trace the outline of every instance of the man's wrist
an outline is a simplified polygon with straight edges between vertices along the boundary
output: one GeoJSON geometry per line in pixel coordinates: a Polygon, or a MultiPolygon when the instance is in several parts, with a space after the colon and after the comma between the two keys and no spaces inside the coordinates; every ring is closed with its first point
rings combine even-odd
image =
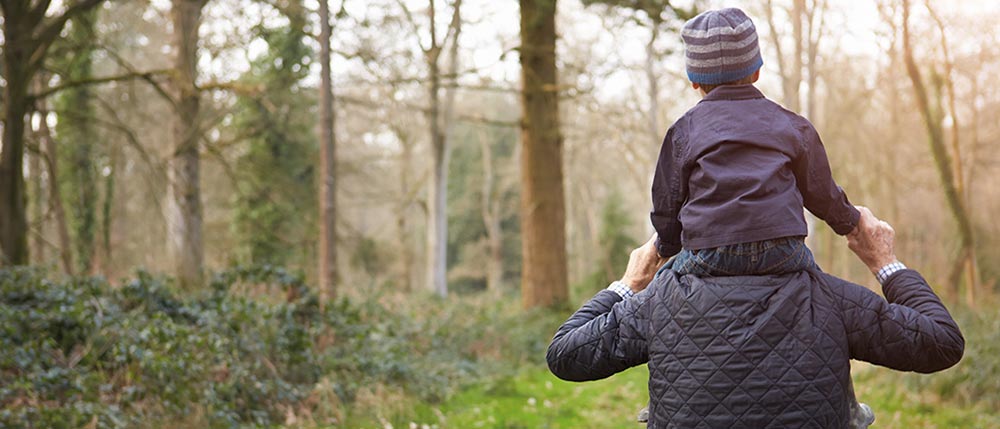
{"type": "Polygon", "coordinates": [[[899,271],[907,268],[905,265],[897,260],[886,264],[881,267],[875,271],[876,278],[880,284],[884,285],[885,283],[891,275],[899,271]]]}
{"type": "Polygon", "coordinates": [[[616,293],[624,299],[628,299],[634,295],[632,288],[628,284],[621,280],[613,281],[606,289],[616,293]]]}

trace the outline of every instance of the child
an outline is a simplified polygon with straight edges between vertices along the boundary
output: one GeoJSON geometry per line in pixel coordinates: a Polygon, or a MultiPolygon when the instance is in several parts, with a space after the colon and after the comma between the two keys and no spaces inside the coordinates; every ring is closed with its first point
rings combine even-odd
{"type": "MultiPolygon", "coordinates": [[[[653,181],[651,221],[658,235],[657,248],[661,257],[673,257],[664,267],[679,273],[707,276],[758,275],[791,273],[816,267],[813,257],[803,241],[807,231],[802,206],[829,224],[840,235],[846,235],[856,228],[860,214],[834,182],[821,140],[809,121],[769,100],[754,87],[762,62],[754,24],[741,10],[732,8],[705,12],[688,21],[681,32],[686,50],[686,69],[693,88],[701,91],[704,98],[673,124],[664,139],[653,181]]],[[[864,423],[853,427],[866,427],[874,417],[855,402],[851,389],[852,420],[864,423]]]]}

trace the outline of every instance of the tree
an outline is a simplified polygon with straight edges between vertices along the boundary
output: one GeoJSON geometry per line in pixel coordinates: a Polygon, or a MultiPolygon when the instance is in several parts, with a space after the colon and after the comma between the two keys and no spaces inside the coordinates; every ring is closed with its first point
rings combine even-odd
{"type": "Polygon", "coordinates": [[[2,0],[0,4],[4,18],[3,23],[4,42],[2,52],[2,74],[6,83],[3,88],[3,146],[0,152],[0,265],[18,265],[28,263],[26,201],[23,167],[26,115],[33,100],[28,92],[33,78],[42,67],[50,46],[59,36],[68,20],[97,6],[102,0],[81,0],[68,3],[63,12],[46,18],[50,1],[2,0]]]}
{"type": "Polygon", "coordinates": [[[199,141],[201,137],[199,121],[200,94],[196,85],[198,53],[198,35],[202,12],[207,0],[174,0],[172,9],[173,39],[172,101],[174,110],[173,125],[173,144],[168,161],[168,190],[166,210],[168,229],[168,250],[174,265],[174,273],[181,286],[187,288],[201,284],[203,272],[203,249],[199,141]]]}
{"type": "Polygon", "coordinates": [[[311,91],[307,95],[300,84],[308,73],[308,63],[312,53],[305,42],[306,12],[299,0],[284,2],[281,12],[288,21],[287,25],[274,28],[261,24],[253,32],[268,44],[268,51],[251,61],[249,72],[241,79],[243,86],[261,88],[260,92],[237,94],[235,126],[240,136],[246,135],[244,151],[237,161],[237,192],[233,224],[239,244],[238,248],[242,261],[254,264],[286,265],[305,256],[303,243],[315,243],[314,208],[315,135],[310,131],[316,122],[310,117],[312,104],[315,100],[311,91]]]}
{"type": "Polygon", "coordinates": [[[336,280],[336,177],[335,164],[336,160],[335,145],[332,79],[330,49],[331,27],[328,0],[320,0],[319,14],[321,30],[320,35],[320,52],[321,74],[319,109],[320,159],[320,179],[319,198],[320,214],[319,269],[320,296],[327,299],[334,297],[334,287],[336,280]]]}
{"type": "MultiPolygon", "coordinates": [[[[76,273],[92,272],[97,224],[98,186],[97,158],[99,149],[98,138],[90,112],[94,109],[90,101],[94,96],[91,86],[84,85],[67,89],[56,95],[55,106],[58,119],[55,131],[60,142],[56,156],[61,157],[62,173],[58,178],[62,191],[59,196],[68,208],[68,220],[76,273]]],[[[68,37],[60,41],[63,49],[55,49],[61,81],[72,82],[93,79],[92,60],[94,48],[94,26],[96,14],[92,11],[77,16],[68,23],[69,27],[68,37]]]]}
{"type": "MultiPolygon", "coordinates": [[[[944,114],[941,101],[944,77],[936,72],[932,73],[932,89],[935,90],[933,104],[914,56],[910,31],[910,0],[903,0],[902,9],[903,55],[907,73],[911,81],[918,106],[928,133],[928,140],[948,206],[957,225],[960,239],[960,250],[955,260],[948,284],[958,285],[964,266],[969,271],[969,283],[965,287],[974,288],[975,270],[975,253],[972,224],[960,192],[958,175],[953,168],[952,160],[945,142],[943,126],[944,114]]],[[[971,295],[969,305],[975,304],[971,295]]]]}
{"type": "Polygon", "coordinates": [[[520,25],[521,41],[520,52],[522,91],[521,175],[523,188],[521,196],[522,240],[522,300],[525,307],[564,305],[568,298],[564,189],[562,167],[562,138],[560,133],[558,89],[556,62],[556,0],[520,0],[520,25]]]}

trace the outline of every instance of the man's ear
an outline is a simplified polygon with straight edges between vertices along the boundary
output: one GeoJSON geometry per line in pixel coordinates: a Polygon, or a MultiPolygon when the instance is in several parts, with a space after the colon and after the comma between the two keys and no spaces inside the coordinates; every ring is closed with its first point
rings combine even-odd
{"type": "Polygon", "coordinates": [[[696,90],[700,89],[701,88],[700,84],[695,82],[691,82],[691,87],[696,90]]]}
{"type": "Polygon", "coordinates": [[[750,83],[756,83],[758,80],[760,76],[760,69],[758,68],[754,73],[752,76],[752,82],[750,83]]]}

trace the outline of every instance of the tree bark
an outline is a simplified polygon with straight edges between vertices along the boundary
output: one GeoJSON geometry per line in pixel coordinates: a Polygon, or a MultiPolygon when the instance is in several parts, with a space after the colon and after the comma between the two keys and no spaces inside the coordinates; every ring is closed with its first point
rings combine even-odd
{"type": "MultiPolygon", "coordinates": [[[[33,153],[27,154],[29,165],[29,176],[31,185],[30,194],[32,200],[31,207],[33,226],[35,230],[32,238],[33,238],[30,249],[31,261],[32,264],[43,265],[46,259],[44,234],[45,218],[45,189],[42,182],[41,167],[42,169],[42,148],[38,147],[33,153]]],[[[40,131],[36,135],[36,142],[41,141],[40,131]]],[[[43,116],[42,121],[46,120],[43,116]]]]}
{"type": "MultiPolygon", "coordinates": [[[[903,52],[906,69],[911,82],[929,135],[928,139],[949,208],[957,224],[961,247],[949,279],[946,291],[953,297],[961,276],[963,266],[971,268],[975,265],[966,261],[974,259],[973,234],[971,222],[962,199],[959,194],[949,153],[944,140],[942,118],[940,114],[941,109],[934,110],[913,54],[909,29],[909,0],[903,0],[903,52]]],[[[935,87],[939,89],[942,83],[938,77],[935,87]]],[[[940,90],[936,99],[940,105],[940,90]]]]}
{"type": "Polygon", "coordinates": [[[321,29],[320,38],[320,57],[321,69],[319,126],[320,150],[320,173],[321,177],[319,194],[320,208],[319,276],[320,292],[321,298],[325,301],[335,297],[337,276],[336,227],[336,169],[334,99],[332,83],[330,40],[332,33],[329,12],[328,0],[320,0],[319,12],[321,29]]]}
{"type": "Polygon", "coordinates": [[[564,191],[562,157],[562,138],[560,134],[556,57],[556,35],[555,18],[557,7],[557,0],[520,0],[520,22],[521,40],[520,53],[522,88],[521,176],[522,180],[521,206],[523,271],[522,278],[522,298],[524,307],[551,306],[565,305],[568,298],[564,191]]]}
{"type": "Polygon", "coordinates": [[[174,273],[182,289],[201,285],[203,273],[202,211],[200,189],[199,121],[200,95],[196,85],[198,32],[203,8],[206,2],[202,0],[174,0],[172,12],[173,30],[173,45],[175,50],[173,83],[175,110],[173,129],[174,146],[168,161],[168,192],[166,208],[167,212],[169,250],[174,266],[174,273]]]}
{"type": "Polygon", "coordinates": [[[29,101],[27,91],[34,71],[27,68],[29,52],[23,39],[30,36],[20,31],[24,31],[10,19],[9,10],[5,9],[5,43],[3,51],[4,77],[6,84],[3,88],[3,145],[0,154],[0,265],[19,265],[28,263],[28,252],[26,235],[27,225],[25,206],[26,195],[24,191],[23,166],[25,118],[29,101]]]}
{"type": "Polygon", "coordinates": [[[483,178],[481,204],[481,210],[487,238],[488,258],[486,270],[487,276],[487,290],[494,292],[499,292],[503,274],[503,262],[502,247],[501,208],[500,200],[496,197],[495,187],[496,177],[494,170],[490,141],[484,133],[479,133],[482,155],[483,178]]]}

